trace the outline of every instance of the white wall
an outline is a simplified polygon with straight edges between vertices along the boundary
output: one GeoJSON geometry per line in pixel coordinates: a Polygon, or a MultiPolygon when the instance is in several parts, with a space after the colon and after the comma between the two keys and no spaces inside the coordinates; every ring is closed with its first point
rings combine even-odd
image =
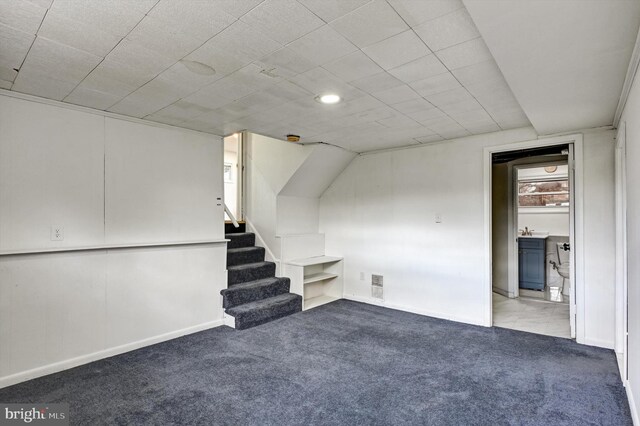
{"type": "MultiPolygon", "coordinates": [[[[326,234],[327,252],[345,257],[345,294],[349,297],[370,302],[370,274],[379,272],[385,276],[385,305],[444,318],[476,324],[484,324],[490,301],[484,286],[484,220],[483,189],[483,147],[536,139],[534,129],[521,129],[460,139],[433,145],[360,156],[341,175],[321,197],[320,231],[326,234]],[[435,223],[435,213],[441,213],[443,223],[435,223]],[[366,275],[364,282],[359,279],[361,271],[366,275]]],[[[613,236],[614,232],[613,197],[613,132],[601,132],[584,135],[585,205],[585,300],[587,311],[585,338],[588,343],[613,347],[614,325],[613,236]]]]}
{"type": "Polygon", "coordinates": [[[255,228],[263,242],[271,251],[277,260],[281,257],[281,236],[301,234],[318,234],[319,212],[319,198],[333,180],[349,163],[356,155],[328,145],[299,145],[248,132],[246,139],[247,161],[246,167],[247,183],[246,195],[247,199],[247,219],[255,228]]]}
{"type": "Polygon", "coordinates": [[[191,240],[213,240],[223,237],[222,210],[215,202],[222,189],[222,146],[219,138],[203,134],[108,117],[96,111],[73,109],[59,103],[0,96],[0,224],[0,246],[4,255],[0,256],[0,387],[177,336],[221,324],[222,312],[219,290],[226,287],[225,244],[177,245],[130,248],[106,248],[111,245],[147,243],[160,244],[191,240]],[[50,241],[50,224],[64,224],[64,241],[50,241]],[[5,254],[11,252],[29,250],[62,250],[89,246],[97,249],[26,254],[5,254]]]}
{"type": "Polygon", "coordinates": [[[628,380],[627,391],[630,396],[631,409],[635,416],[636,422],[640,422],[640,287],[640,238],[640,186],[636,184],[640,181],[640,170],[637,166],[640,162],[640,82],[637,77],[634,82],[620,122],[626,124],[626,132],[627,210],[627,214],[628,292],[628,380]]]}
{"type": "Polygon", "coordinates": [[[518,217],[518,229],[523,229],[527,226],[529,230],[533,230],[543,232],[547,232],[551,235],[560,236],[569,236],[570,225],[569,216],[569,211],[555,213],[547,212],[523,213],[519,212],[518,217]]]}

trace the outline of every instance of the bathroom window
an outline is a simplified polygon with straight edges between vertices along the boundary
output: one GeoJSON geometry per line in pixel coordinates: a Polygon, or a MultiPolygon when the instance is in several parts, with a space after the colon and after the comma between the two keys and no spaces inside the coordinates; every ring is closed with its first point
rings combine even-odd
{"type": "Polygon", "coordinates": [[[538,207],[542,208],[565,207],[569,207],[569,183],[567,179],[561,179],[559,180],[518,181],[518,198],[520,207],[538,207]]]}

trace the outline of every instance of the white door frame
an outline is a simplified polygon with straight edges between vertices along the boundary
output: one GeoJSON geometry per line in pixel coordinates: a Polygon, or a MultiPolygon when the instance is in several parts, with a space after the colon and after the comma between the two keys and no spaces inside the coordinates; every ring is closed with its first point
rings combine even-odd
{"type": "Polygon", "coordinates": [[[571,250],[575,260],[571,266],[571,271],[575,305],[571,307],[571,312],[575,313],[576,339],[577,343],[585,343],[584,318],[585,314],[584,277],[584,203],[583,138],[582,134],[573,134],[494,146],[484,147],[484,203],[485,281],[485,305],[484,326],[492,327],[492,219],[492,153],[567,144],[573,144],[575,176],[573,194],[574,218],[574,228],[571,233],[571,250]]]}
{"type": "Polygon", "coordinates": [[[626,123],[620,121],[616,138],[615,167],[616,233],[616,268],[615,301],[616,305],[615,330],[615,352],[622,355],[621,375],[624,383],[628,379],[627,366],[628,323],[627,310],[628,297],[627,264],[628,260],[627,253],[627,228],[626,203],[626,123]]]}

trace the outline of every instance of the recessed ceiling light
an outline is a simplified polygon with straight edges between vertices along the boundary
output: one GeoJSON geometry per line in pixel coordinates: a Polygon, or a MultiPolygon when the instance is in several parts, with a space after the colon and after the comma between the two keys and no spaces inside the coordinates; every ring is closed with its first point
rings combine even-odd
{"type": "Polygon", "coordinates": [[[187,60],[182,60],[180,61],[187,69],[196,74],[208,76],[213,75],[216,73],[215,69],[210,66],[200,62],[187,60]]]}
{"type": "Polygon", "coordinates": [[[335,104],[341,101],[341,97],[339,95],[335,94],[323,94],[325,95],[320,95],[316,97],[316,100],[321,103],[328,104],[335,104]]]}

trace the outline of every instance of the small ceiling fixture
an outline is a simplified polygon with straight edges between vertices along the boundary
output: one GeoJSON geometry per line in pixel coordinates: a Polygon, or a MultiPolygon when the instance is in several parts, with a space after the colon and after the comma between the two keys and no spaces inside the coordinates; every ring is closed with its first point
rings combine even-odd
{"type": "Polygon", "coordinates": [[[200,62],[183,59],[179,61],[190,71],[196,74],[208,76],[216,74],[215,69],[210,66],[200,62]]]}
{"type": "Polygon", "coordinates": [[[556,172],[557,168],[558,167],[554,165],[552,166],[548,166],[544,167],[544,170],[548,173],[552,173],[556,172]]]}
{"type": "Polygon", "coordinates": [[[318,102],[325,104],[335,104],[341,101],[341,97],[339,95],[335,94],[323,94],[325,95],[320,95],[315,98],[318,102]]]}
{"type": "Polygon", "coordinates": [[[292,134],[288,134],[286,135],[287,141],[292,142],[299,142],[300,140],[300,136],[298,135],[292,134]]]}

